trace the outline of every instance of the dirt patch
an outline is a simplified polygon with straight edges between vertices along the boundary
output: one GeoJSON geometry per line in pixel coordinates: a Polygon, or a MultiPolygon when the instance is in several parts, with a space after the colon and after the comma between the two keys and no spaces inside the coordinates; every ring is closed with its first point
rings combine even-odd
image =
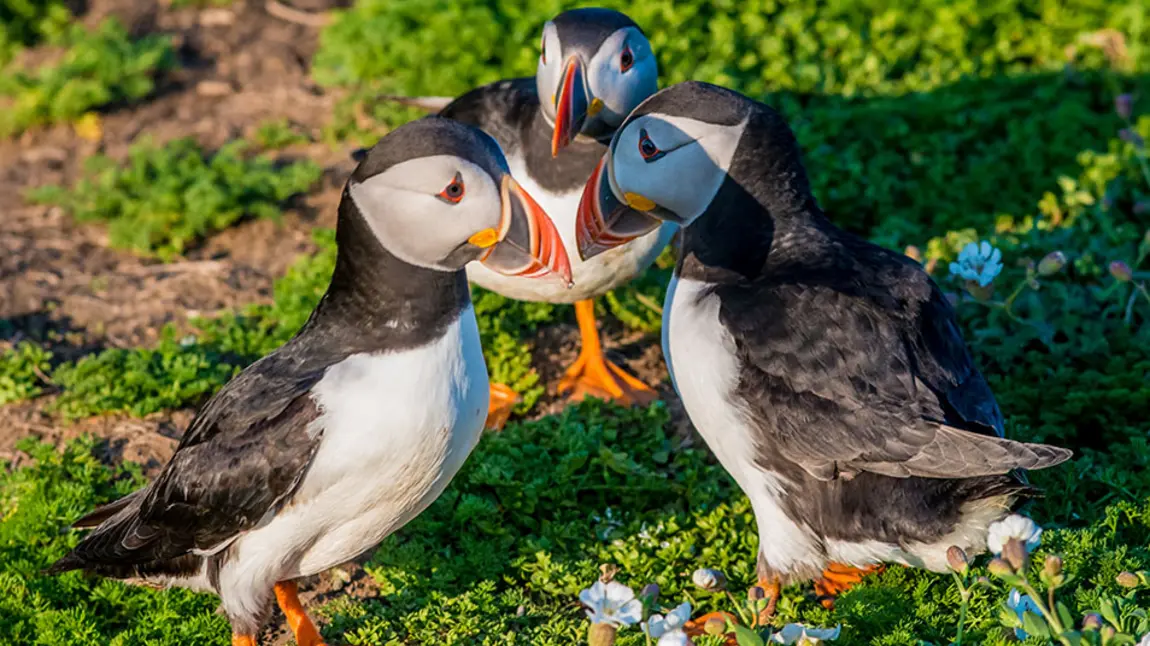
{"type": "Polygon", "coordinates": [[[0,408],[0,460],[9,461],[12,468],[17,468],[27,456],[14,448],[17,442],[27,437],[35,437],[42,441],[60,446],[77,437],[91,435],[100,439],[98,457],[109,463],[128,461],[140,464],[148,476],[154,475],[172,455],[183,431],[192,417],[192,412],[187,410],[173,411],[155,414],[144,418],[134,418],[123,415],[107,415],[85,419],[71,424],[65,424],[44,410],[54,399],[49,396],[0,408]]]}
{"type": "MultiPolygon", "coordinates": [[[[82,19],[90,27],[113,15],[135,34],[168,33],[176,43],[181,67],[162,79],[154,97],[134,105],[112,107],[102,115],[103,139],[95,143],[78,138],[69,124],[32,130],[13,140],[0,142],[0,204],[8,205],[0,224],[0,320],[42,315],[55,327],[84,335],[82,346],[106,345],[126,347],[152,344],[163,324],[269,299],[273,282],[299,254],[313,251],[309,231],[316,225],[333,225],[340,184],[353,167],[345,152],[320,144],[299,145],[281,152],[285,158],[308,158],[326,167],[323,188],[293,205],[281,222],[248,221],[211,238],[180,262],[161,264],[108,248],[103,227],[79,225],[58,210],[23,205],[23,191],[39,185],[75,182],[85,157],[100,152],[122,160],[137,137],[147,134],[159,142],[191,135],[209,150],[237,137],[249,136],[269,118],[286,119],[297,128],[317,136],[329,117],[335,98],[319,90],[310,80],[308,66],[317,44],[318,29],[268,14],[264,2],[234,2],[230,6],[173,10],[162,3],[131,0],[97,0],[89,2],[82,19]]],[[[52,51],[46,50],[25,57],[38,63],[51,59],[52,51]]],[[[312,2],[305,8],[318,11],[337,3],[312,2]]]]}

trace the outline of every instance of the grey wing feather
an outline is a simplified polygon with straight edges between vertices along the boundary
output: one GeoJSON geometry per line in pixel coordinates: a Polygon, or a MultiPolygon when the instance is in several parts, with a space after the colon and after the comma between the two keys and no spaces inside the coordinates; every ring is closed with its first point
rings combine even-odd
{"type": "Polygon", "coordinates": [[[212,550],[254,526],[290,498],[309,467],[322,436],[310,426],[320,413],[310,394],[311,387],[321,379],[327,365],[311,365],[287,346],[251,366],[230,382],[205,405],[193,421],[170,462],[150,485],[94,512],[77,523],[79,527],[99,525],[49,571],[81,568],[120,574],[126,571],[163,571],[164,563],[183,558],[196,551],[212,550]]]}
{"type": "Polygon", "coordinates": [[[1070,457],[1069,450],[1002,439],[1002,417],[991,391],[974,366],[943,298],[929,277],[912,274],[901,278],[912,283],[893,296],[872,282],[852,283],[857,291],[807,283],[800,278],[744,286],[724,292],[721,319],[733,337],[743,366],[738,391],[762,435],[760,455],[767,463],[779,454],[820,480],[863,471],[898,477],[970,477],[1052,466],[1070,457]]]}

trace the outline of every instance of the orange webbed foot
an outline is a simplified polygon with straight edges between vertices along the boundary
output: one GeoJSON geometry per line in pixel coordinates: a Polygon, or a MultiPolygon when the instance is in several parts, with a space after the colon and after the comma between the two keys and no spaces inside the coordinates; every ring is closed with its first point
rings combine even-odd
{"type": "Polygon", "coordinates": [[[861,568],[839,563],[831,563],[824,571],[820,579],[814,583],[814,588],[821,604],[828,609],[833,609],[835,598],[861,582],[865,576],[885,570],[885,565],[874,565],[861,568]]]}
{"type": "Polygon", "coordinates": [[[580,354],[573,365],[568,368],[559,385],[559,392],[563,394],[570,393],[571,399],[578,400],[591,396],[626,405],[646,405],[659,398],[653,388],[606,359],[603,352],[595,321],[593,300],[586,300],[575,303],[582,343],[580,354]]]}
{"type": "Polygon", "coordinates": [[[520,395],[506,385],[493,383],[489,388],[489,411],[484,427],[489,430],[500,430],[506,425],[515,406],[520,400],[520,395]]]}

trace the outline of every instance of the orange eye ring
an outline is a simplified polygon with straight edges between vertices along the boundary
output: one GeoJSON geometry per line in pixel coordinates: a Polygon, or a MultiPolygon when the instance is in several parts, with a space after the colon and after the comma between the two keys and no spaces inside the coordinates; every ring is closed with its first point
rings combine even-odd
{"type": "Polygon", "coordinates": [[[659,149],[650,138],[646,130],[641,128],[638,144],[639,153],[645,162],[652,162],[662,157],[666,153],[659,149]]]}
{"type": "Polygon", "coordinates": [[[634,55],[630,47],[628,45],[623,51],[620,58],[620,66],[621,72],[625,72],[632,68],[634,61],[634,55]]]}
{"type": "Polygon", "coordinates": [[[451,183],[448,184],[436,197],[450,204],[458,204],[463,198],[465,194],[465,186],[461,174],[457,172],[451,183]]]}

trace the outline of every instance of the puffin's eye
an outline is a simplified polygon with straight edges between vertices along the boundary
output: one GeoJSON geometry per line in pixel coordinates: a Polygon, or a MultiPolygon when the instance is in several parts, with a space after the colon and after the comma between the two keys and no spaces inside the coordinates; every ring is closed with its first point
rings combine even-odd
{"type": "Polygon", "coordinates": [[[644,161],[649,162],[655,161],[664,155],[665,151],[660,150],[657,146],[651,139],[645,129],[640,129],[640,135],[638,145],[639,151],[644,161]]]}
{"type": "Polygon", "coordinates": [[[465,193],[465,186],[461,175],[458,171],[454,178],[436,197],[441,200],[450,204],[458,204],[462,199],[465,193]]]}
{"type": "Polygon", "coordinates": [[[626,72],[634,65],[634,56],[632,51],[628,45],[621,54],[620,63],[621,72],[626,72]]]}

